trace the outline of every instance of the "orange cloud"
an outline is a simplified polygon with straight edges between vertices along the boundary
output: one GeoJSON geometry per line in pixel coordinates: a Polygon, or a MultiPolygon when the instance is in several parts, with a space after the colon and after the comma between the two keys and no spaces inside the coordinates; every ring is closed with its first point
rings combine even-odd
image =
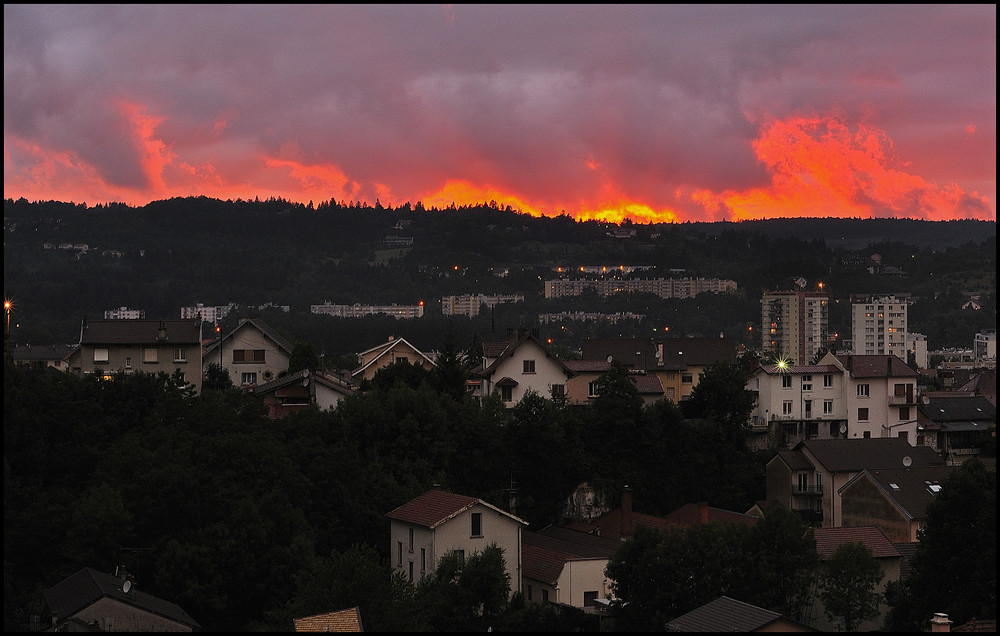
{"type": "Polygon", "coordinates": [[[143,105],[129,102],[119,102],[119,109],[125,117],[131,126],[135,142],[140,155],[139,161],[148,182],[155,191],[163,192],[167,189],[163,176],[164,169],[172,160],[172,155],[166,143],[155,137],[155,130],[165,118],[148,115],[143,105]]]}
{"type": "Polygon", "coordinates": [[[957,185],[939,186],[919,176],[904,172],[905,165],[892,155],[892,144],[885,132],[862,124],[852,129],[840,120],[830,117],[799,118],[770,122],[753,145],[758,157],[766,166],[772,178],[768,186],[743,192],[698,190],[691,198],[712,213],[737,220],[782,217],[825,216],[852,217],[892,216],[941,220],[968,218],[977,210],[990,205],[987,197],[965,192],[957,185]]]}

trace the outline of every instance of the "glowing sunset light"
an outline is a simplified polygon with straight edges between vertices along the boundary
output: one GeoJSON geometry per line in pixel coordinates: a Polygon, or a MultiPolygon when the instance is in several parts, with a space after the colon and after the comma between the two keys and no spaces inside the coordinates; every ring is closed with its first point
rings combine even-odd
{"type": "Polygon", "coordinates": [[[354,203],[392,207],[420,203],[427,209],[490,205],[534,216],[568,215],[580,221],[666,223],[798,217],[879,217],[996,220],[996,5],[970,5],[97,5],[5,4],[4,198],[95,204],[117,202],[138,206],[173,197],[354,203]]]}

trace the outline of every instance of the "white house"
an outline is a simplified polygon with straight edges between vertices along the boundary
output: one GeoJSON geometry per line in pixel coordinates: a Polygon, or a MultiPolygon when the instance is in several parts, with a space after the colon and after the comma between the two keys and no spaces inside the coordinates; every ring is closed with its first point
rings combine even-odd
{"type": "Polygon", "coordinates": [[[479,396],[486,396],[497,390],[506,407],[510,408],[517,404],[527,393],[532,391],[546,398],[561,398],[566,396],[566,384],[573,374],[563,361],[549,352],[547,348],[539,339],[536,331],[521,330],[511,334],[505,342],[483,344],[483,367],[475,376],[479,383],[479,396]]]}
{"type": "Polygon", "coordinates": [[[511,594],[521,590],[522,566],[522,529],[528,525],[525,521],[480,499],[435,489],[427,492],[389,512],[391,561],[393,568],[415,583],[425,576],[432,575],[440,559],[448,553],[458,553],[463,560],[474,553],[481,553],[493,544],[502,550],[511,585],[511,594]]]}

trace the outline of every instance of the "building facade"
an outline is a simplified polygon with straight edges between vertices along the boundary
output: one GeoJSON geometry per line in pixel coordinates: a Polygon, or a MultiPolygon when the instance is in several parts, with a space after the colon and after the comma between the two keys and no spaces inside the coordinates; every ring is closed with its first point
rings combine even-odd
{"type": "Polygon", "coordinates": [[[823,292],[771,291],[764,294],[762,298],[762,347],[764,351],[771,351],[788,362],[801,365],[808,364],[828,344],[829,296],[823,292]]]}
{"type": "Polygon", "coordinates": [[[907,360],[907,310],[908,304],[906,300],[895,296],[872,296],[852,299],[852,331],[853,353],[861,355],[871,355],[882,354],[899,356],[902,360],[907,360]]]}

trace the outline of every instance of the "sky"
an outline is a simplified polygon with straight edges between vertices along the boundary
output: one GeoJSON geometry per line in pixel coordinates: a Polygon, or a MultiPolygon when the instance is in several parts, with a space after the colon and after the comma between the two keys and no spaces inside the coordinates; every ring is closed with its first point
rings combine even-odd
{"type": "Polygon", "coordinates": [[[996,220],[996,5],[985,5],[18,5],[4,4],[4,198],[94,204],[120,202],[135,206],[173,197],[204,196],[226,200],[279,198],[305,204],[326,202],[443,207],[495,202],[526,214],[618,222],[732,221],[784,217],[826,217],[996,220]]]}

